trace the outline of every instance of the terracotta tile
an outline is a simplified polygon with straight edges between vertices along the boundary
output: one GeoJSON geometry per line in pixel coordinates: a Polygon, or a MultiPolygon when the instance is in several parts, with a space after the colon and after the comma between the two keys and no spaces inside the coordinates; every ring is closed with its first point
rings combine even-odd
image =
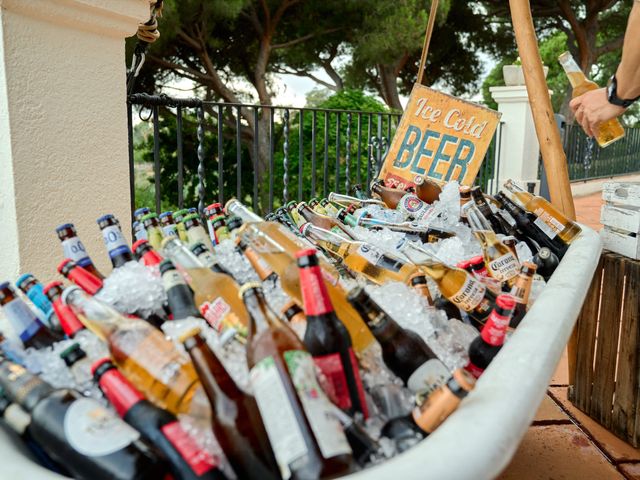
{"type": "Polygon", "coordinates": [[[617,466],[623,473],[628,480],[640,480],[640,463],[624,463],[617,466]]]}
{"type": "Polygon", "coordinates": [[[593,194],[576,198],[574,198],[574,203],[577,221],[581,222],[594,229],[598,230],[602,228],[600,221],[600,212],[603,202],[600,191],[593,194]]]}
{"type": "Polygon", "coordinates": [[[556,385],[560,386],[564,385],[568,385],[568,363],[567,350],[565,349],[561,358],[560,359],[555,371],[549,383],[551,385],[556,385]]]}
{"type": "Polygon", "coordinates": [[[572,425],[531,426],[510,464],[498,478],[500,480],[568,480],[580,479],[620,480],[624,478],[616,469],[589,440],[577,426],[572,425]]]}
{"type": "Polygon", "coordinates": [[[554,399],[556,399],[569,414],[575,418],[582,428],[588,432],[599,446],[602,449],[616,462],[631,461],[640,461],[640,451],[616,436],[587,415],[571,404],[567,397],[567,387],[553,387],[548,390],[554,399]]]}
{"type": "Polygon", "coordinates": [[[572,423],[569,418],[551,398],[547,394],[543,399],[538,409],[534,420],[534,424],[538,422],[559,422],[564,421],[567,423],[572,423]]]}

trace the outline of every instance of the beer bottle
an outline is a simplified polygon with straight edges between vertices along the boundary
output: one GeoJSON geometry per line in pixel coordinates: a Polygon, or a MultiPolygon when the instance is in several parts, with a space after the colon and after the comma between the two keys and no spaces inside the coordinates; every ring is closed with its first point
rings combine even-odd
{"type": "Polygon", "coordinates": [[[473,201],[476,207],[484,217],[490,224],[493,232],[507,235],[507,229],[499,217],[494,214],[481,189],[478,185],[470,189],[471,200],[473,201]]]}
{"type": "Polygon", "coordinates": [[[582,230],[577,224],[566,217],[544,198],[531,194],[523,189],[510,179],[503,185],[525,209],[535,215],[536,219],[533,223],[547,236],[551,239],[558,237],[567,245],[571,243],[578,235],[582,230]]]}
{"type": "Polygon", "coordinates": [[[423,260],[425,251],[410,242],[404,242],[400,247],[401,251],[411,260],[415,258],[418,262],[419,268],[435,282],[442,295],[462,310],[467,312],[474,321],[475,328],[480,328],[491,312],[495,301],[495,294],[490,290],[479,280],[464,270],[455,267],[451,267],[439,262],[423,260]]]}
{"type": "Polygon", "coordinates": [[[508,282],[512,287],[514,277],[518,274],[520,268],[520,264],[515,254],[497,238],[495,233],[490,231],[477,230],[473,232],[480,242],[482,247],[484,262],[488,271],[491,276],[501,282],[508,282]]]}
{"type": "Polygon", "coordinates": [[[298,228],[306,221],[303,219],[298,211],[298,204],[294,201],[290,201],[285,207],[288,215],[291,220],[298,228]]]}
{"type": "Polygon", "coordinates": [[[0,307],[8,320],[15,333],[19,337],[25,348],[32,347],[38,349],[47,347],[62,339],[62,337],[46,328],[31,309],[17,294],[8,282],[4,282],[0,284],[0,307]]]}
{"type": "Polygon", "coordinates": [[[368,197],[361,184],[355,184],[352,188],[354,194],[356,198],[361,199],[367,199],[368,197]]]}
{"type": "Polygon", "coordinates": [[[234,279],[235,279],[232,273],[227,270],[223,265],[219,263],[215,254],[211,251],[202,243],[198,242],[190,246],[190,251],[196,256],[198,260],[202,262],[204,266],[211,269],[213,272],[222,273],[229,276],[234,279]]]}
{"type": "Polygon", "coordinates": [[[283,478],[296,478],[315,479],[340,476],[349,472],[352,467],[351,450],[339,423],[331,413],[331,406],[317,382],[312,358],[294,332],[271,311],[258,284],[246,284],[240,289],[251,318],[247,350],[247,360],[250,371],[250,382],[265,427],[283,478]]]}
{"type": "Polygon", "coordinates": [[[468,371],[475,377],[479,378],[500,350],[504,342],[507,329],[509,326],[515,305],[514,299],[510,295],[502,294],[497,296],[495,306],[482,329],[480,335],[473,340],[469,347],[469,362],[465,368],[468,371]]]}
{"type": "Polygon", "coordinates": [[[488,277],[489,273],[486,267],[485,261],[483,255],[479,255],[473,257],[468,260],[469,271],[479,278],[488,277]]]}
{"type": "Polygon", "coordinates": [[[415,187],[415,194],[424,202],[431,204],[438,200],[439,200],[440,194],[442,190],[439,184],[423,176],[418,176],[414,179],[415,187]]]}
{"type": "Polygon", "coordinates": [[[216,244],[220,244],[224,240],[230,239],[231,236],[228,228],[226,224],[225,215],[218,215],[210,219],[212,227],[214,232],[216,244]]]}
{"type": "Polygon", "coordinates": [[[22,274],[16,282],[16,286],[24,293],[43,315],[48,327],[61,334],[61,327],[58,319],[51,302],[45,293],[42,284],[31,274],[22,274]]]}
{"type": "Polygon", "coordinates": [[[150,209],[147,207],[143,207],[136,209],[134,212],[134,220],[138,221],[140,222],[144,216],[150,213],[150,209]]]}
{"type": "Polygon", "coordinates": [[[163,240],[163,253],[181,270],[194,293],[195,304],[200,309],[204,303],[210,303],[222,322],[232,325],[248,326],[248,314],[241,300],[238,296],[238,286],[231,276],[214,271],[204,266],[188,248],[177,239],[173,238],[163,240]]]}
{"type": "Polygon", "coordinates": [[[336,315],[328,294],[320,269],[315,249],[305,249],[296,253],[307,325],[303,341],[307,351],[311,354],[316,365],[325,376],[332,391],[329,395],[337,406],[352,415],[357,412],[362,413],[365,419],[369,416],[357,360],[353,351],[351,338],[348,331],[336,315]]]}
{"type": "Polygon", "coordinates": [[[270,445],[255,399],[240,390],[216,355],[208,346],[197,328],[186,332],[180,338],[196,369],[213,411],[212,421],[214,434],[238,478],[278,479],[279,468],[270,445]]]}
{"type": "Polygon", "coordinates": [[[222,207],[220,203],[214,203],[209,205],[204,209],[203,214],[204,218],[205,218],[209,236],[214,245],[216,244],[215,235],[211,220],[219,215],[223,215],[222,207]]]}
{"type": "Polygon", "coordinates": [[[200,312],[195,306],[193,298],[193,294],[183,277],[170,260],[166,259],[160,263],[159,269],[166,294],[169,307],[173,316],[173,320],[178,320],[185,319],[190,317],[201,318],[200,312]]]}
{"type": "Polygon", "coordinates": [[[270,221],[277,222],[283,225],[297,236],[300,237],[299,229],[296,224],[292,219],[289,213],[287,212],[281,207],[275,213],[269,214],[267,220],[270,221]]]}
{"type": "Polygon", "coordinates": [[[387,208],[394,209],[398,208],[402,199],[408,194],[405,190],[393,188],[386,187],[383,183],[378,182],[374,182],[371,186],[371,191],[375,194],[379,196],[382,201],[383,201],[387,208]]]}
{"type": "Polygon", "coordinates": [[[308,201],[308,206],[315,212],[321,215],[330,216],[323,206],[320,204],[320,200],[317,196],[313,198],[308,201]]]}
{"type": "Polygon", "coordinates": [[[30,416],[29,433],[53,460],[65,466],[73,478],[83,480],[155,480],[163,478],[167,467],[166,463],[158,458],[151,448],[140,439],[140,434],[93,399],[86,397],[74,390],[54,388],[15,363],[5,361],[0,364],[0,384],[9,399],[22,407],[30,416]]]}
{"type": "Polygon", "coordinates": [[[213,247],[211,239],[203,228],[198,214],[191,214],[183,218],[183,222],[187,233],[188,241],[188,245],[193,245],[197,243],[202,243],[205,247],[211,251],[213,251],[213,247]]]}
{"type": "Polygon", "coordinates": [[[132,223],[132,228],[134,237],[134,241],[136,241],[142,239],[146,239],[146,231],[143,225],[137,220],[132,223]]]}
{"type": "Polygon", "coordinates": [[[174,236],[172,237],[177,237],[177,227],[173,218],[173,212],[169,211],[165,211],[160,214],[158,218],[159,218],[160,223],[163,233],[164,237],[174,236]]]}
{"type": "Polygon", "coordinates": [[[188,238],[185,227],[183,221],[184,217],[189,214],[189,209],[181,209],[173,213],[173,218],[176,225],[176,232],[180,240],[184,242],[188,242],[188,238]]]}
{"type": "Polygon", "coordinates": [[[291,300],[285,304],[281,311],[282,315],[291,325],[298,324],[304,325],[305,330],[306,328],[307,321],[303,310],[295,301],[291,300]]]}
{"type": "Polygon", "coordinates": [[[69,338],[73,338],[77,333],[85,328],[73,311],[69,306],[64,304],[61,299],[61,295],[63,291],[63,283],[59,281],[52,281],[44,287],[44,292],[50,300],[58,318],[63,331],[69,338]]]}
{"type": "Polygon", "coordinates": [[[139,432],[143,438],[160,451],[169,464],[171,473],[178,480],[225,480],[225,476],[217,467],[217,463],[211,455],[200,447],[188,432],[184,430],[175,415],[149,402],[139,390],[120,373],[110,359],[104,358],[94,363],[91,367],[91,372],[101,390],[114,408],[117,414],[128,424],[139,432]]]}
{"type": "Polygon", "coordinates": [[[422,393],[433,390],[449,377],[449,371],[419,335],[411,330],[404,329],[373,300],[362,287],[357,287],[349,293],[348,300],[359,313],[381,346],[383,359],[386,366],[407,385],[409,389],[415,393],[422,393]]]}
{"type": "Polygon", "coordinates": [[[345,208],[340,208],[337,213],[336,218],[346,225],[353,228],[354,227],[358,226],[358,219],[352,215],[348,213],[347,212],[345,208]]]}
{"type": "Polygon", "coordinates": [[[163,258],[149,243],[146,239],[140,239],[133,244],[132,248],[135,256],[138,261],[142,261],[143,265],[150,267],[159,265],[163,258]]]}
{"type": "Polygon", "coordinates": [[[427,284],[427,279],[425,275],[421,273],[415,273],[410,277],[409,284],[417,293],[426,299],[429,305],[433,305],[433,300],[427,284]]]}
{"type": "Polygon", "coordinates": [[[69,369],[71,373],[78,390],[83,393],[90,391],[93,384],[92,380],[91,365],[91,361],[87,356],[86,352],[82,349],[79,343],[73,343],[61,352],[60,357],[69,369]]]}
{"type": "Polygon", "coordinates": [[[243,239],[239,237],[237,244],[238,251],[245,256],[257,274],[259,279],[263,282],[268,281],[274,282],[277,280],[278,276],[267,262],[243,239]]]}
{"type": "Polygon", "coordinates": [[[389,281],[399,281],[405,283],[409,281],[410,276],[418,270],[416,266],[407,262],[401,258],[385,252],[372,245],[365,242],[350,240],[326,229],[319,228],[307,222],[302,230],[303,235],[315,242],[318,246],[342,259],[346,267],[379,285],[389,281]]]}
{"type": "Polygon", "coordinates": [[[156,213],[149,213],[142,217],[140,221],[143,225],[145,229],[146,233],[146,237],[149,243],[154,249],[159,250],[164,236],[156,213]]]}
{"type": "Polygon", "coordinates": [[[100,279],[104,278],[94,265],[92,261],[87,254],[86,249],[82,241],[78,238],[76,230],[74,225],[70,223],[60,225],[56,228],[56,232],[62,243],[63,249],[63,256],[72,260],[100,279]]]}
{"type": "Polygon", "coordinates": [[[533,259],[533,261],[537,267],[537,273],[544,278],[545,281],[548,281],[559,264],[559,261],[557,256],[547,248],[543,246],[536,254],[533,259]]]}
{"type": "Polygon", "coordinates": [[[422,404],[414,408],[412,415],[415,424],[419,426],[424,433],[430,434],[446,420],[458,407],[461,402],[475,386],[475,379],[463,369],[457,369],[442,386],[430,394],[422,404]]]}
{"type": "Polygon", "coordinates": [[[498,193],[495,198],[500,202],[503,209],[510,214],[515,221],[522,234],[519,238],[527,243],[532,251],[535,252],[541,247],[546,247],[552,250],[560,259],[569,247],[556,236],[554,239],[549,238],[533,221],[537,218],[532,214],[528,214],[521,208],[513,202],[503,193],[498,193]],[[532,244],[531,239],[535,241],[538,246],[532,244]]]}
{"type": "Polygon", "coordinates": [[[388,208],[399,210],[406,216],[417,221],[427,220],[434,209],[427,203],[419,199],[415,194],[406,192],[402,190],[385,187],[378,183],[372,184],[372,191],[381,197],[388,208]]]}
{"type": "Polygon", "coordinates": [[[122,266],[126,263],[134,260],[134,257],[121,231],[119,223],[113,215],[107,214],[97,219],[98,226],[101,230],[104,242],[106,247],[114,269],[122,266]]]}
{"type": "Polygon", "coordinates": [[[161,408],[165,408],[173,413],[191,413],[196,416],[207,417],[208,408],[204,411],[198,410],[199,404],[192,405],[193,396],[201,387],[193,366],[160,331],[144,321],[124,317],[109,306],[86,294],[79,287],[67,287],[63,292],[62,301],[72,307],[84,325],[108,344],[111,357],[127,378],[141,389],[148,399],[161,408]]]}
{"type": "Polygon", "coordinates": [[[355,205],[356,208],[363,208],[367,206],[376,205],[386,207],[386,204],[382,200],[370,198],[362,198],[354,197],[333,192],[330,192],[328,196],[328,201],[335,204],[339,205],[344,208],[348,208],[355,205]]]}
{"type": "Polygon", "coordinates": [[[103,289],[103,281],[99,278],[95,276],[85,269],[69,259],[65,259],[57,266],[57,271],[69,280],[89,294],[94,295],[103,289]]]}
{"type": "Polygon", "coordinates": [[[331,231],[347,238],[351,239],[355,239],[354,234],[345,226],[341,224],[341,222],[334,218],[318,214],[309,208],[309,206],[303,202],[298,205],[297,210],[300,216],[306,221],[320,228],[331,231]]]}
{"type": "MultiPolygon", "coordinates": [[[[573,89],[572,95],[573,99],[589,91],[598,89],[599,87],[596,83],[588,79],[584,72],[580,68],[572,56],[569,52],[564,52],[557,58],[563,68],[568,78],[573,89]]],[[[596,139],[600,147],[605,147],[618,140],[624,137],[625,132],[620,122],[616,117],[599,124],[596,139]]]]}
{"type": "Polygon", "coordinates": [[[327,199],[325,198],[324,198],[320,200],[320,204],[325,210],[329,216],[336,217],[339,209],[337,205],[334,204],[327,199]]]}
{"type": "Polygon", "coordinates": [[[536,264],[531,262],[524,262],[511,290],[510,294],[513,298],[515,302],[515,306],[512,318],[509,326],[512,328],[516,328],[519,324],[526,313],[530,293],[533,279],[537,269],[536,264]]]}

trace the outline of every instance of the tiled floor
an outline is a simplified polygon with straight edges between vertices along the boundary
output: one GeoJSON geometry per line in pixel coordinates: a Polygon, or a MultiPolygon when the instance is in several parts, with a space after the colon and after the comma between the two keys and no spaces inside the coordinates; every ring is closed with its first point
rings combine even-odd
{"type": "MultiPolygon", "coordinates": [[[[619,479],[640,480],[640,451],[615,436],[572,405],[567,399],[568,379],[566,354],[561,360],[551,381],[548,393],[539,408],[533,423],[524,438],[512,461],[499,478],[499,480],[610,480],[619,479]]],[[[577,220],[599,231],[602,226],[599,221],[602,202],[600,193],[592,194],[575,199],[577,220]]]]}

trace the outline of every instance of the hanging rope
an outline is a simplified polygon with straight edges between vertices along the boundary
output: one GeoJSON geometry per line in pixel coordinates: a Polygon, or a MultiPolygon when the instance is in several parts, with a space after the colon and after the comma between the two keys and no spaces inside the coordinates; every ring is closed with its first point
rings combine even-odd
{"type": "Polygon", "coordinates": [[[145,61],[146,55],[146,51],[149,45],[154,42],[160,37],[160,33],[158,29],[158,18],[162,17],[163,0],[150,1],[150,17],[148,21],[139,24],[137,34],[138,40],[134,52],[131,65],[127,71],[127,93],[131,95],[137,77],[145,61]]]}

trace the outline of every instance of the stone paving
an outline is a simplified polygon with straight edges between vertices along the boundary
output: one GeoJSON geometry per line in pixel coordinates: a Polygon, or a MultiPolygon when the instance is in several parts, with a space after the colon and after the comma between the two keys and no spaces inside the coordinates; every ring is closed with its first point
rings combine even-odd
{"type": "MultiPolygon", "coordinates": [[[[500,476],[498,480],[580,480],[584,479],[605,480],[640,480],[640,451],[615,436],[572,405],[567,398],[568,382],[566,354],[561,360],[551,381],[547,395],[541,404],[534,420],[510,464],[500,476]]],[[[578,221],[596,230],[600,230],[601,191],[574,198],[578,221]]]]}

